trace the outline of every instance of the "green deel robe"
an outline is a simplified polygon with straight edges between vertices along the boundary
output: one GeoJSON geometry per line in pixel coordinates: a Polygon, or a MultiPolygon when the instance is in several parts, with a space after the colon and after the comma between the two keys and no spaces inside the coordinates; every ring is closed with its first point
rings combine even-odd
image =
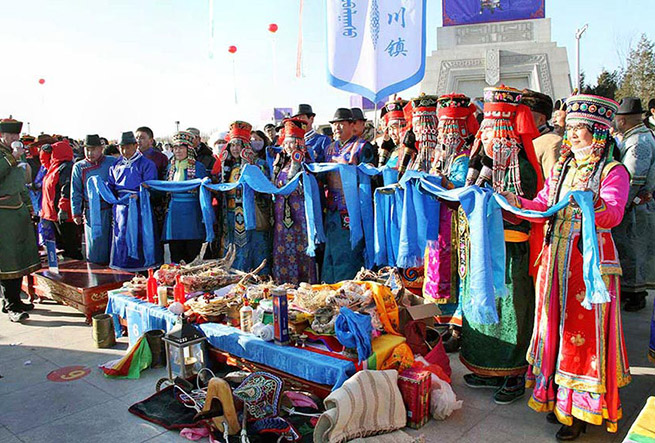
{"type": "Polygon", "coordinates": [[[13,279],[22,277],[41,268],[41,266],[33,223],[31,222],[30,213],[31,202],[25,184],[25,177],[24,170],[18,167],[10,148],[0,144],[0,279],[13,279]]]}
{"type": "MultiPolygon", "coordinates": [[[[495,300],[500,323],[486,325],[469,322],[465,315],[463,319],[460,359],[469,370],[480,376],[512,376],[524,374],[528,366],[526,355],[532,334],[535,304],[535,294],[533,280],[529,274],[530,264],[530,250],[528,241],[514,242],[506,242],[506,286],[509,294],[504,298],[495,300]]],[[[519,154],[519,170],[524,197],[531,199],[537,195],[537,175],[522,150],[519,154]]],[[[531,226],[527,220],[514,224],[504,221],[505,232],[512,231],[525,234],[530,232],[531,226]]],[[[471,296],[468,292],[470,278],[467,274],[462,281],[461,289],[462,305],[471,296]]],[[[514,187],[506,183],[505,190],[516,193],[514,187]]]]}

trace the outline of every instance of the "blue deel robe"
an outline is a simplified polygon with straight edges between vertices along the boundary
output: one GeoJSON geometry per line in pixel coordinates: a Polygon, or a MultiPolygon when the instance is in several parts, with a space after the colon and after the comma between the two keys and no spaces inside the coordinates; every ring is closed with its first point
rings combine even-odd
{"type": "Polygon", "coordinates": [[[99,237],[93,238],[91,232],[87,191],[87,180],[93,176],[99,176],[102,181],[107,182],[109,175],[109,169],[118,161],[112,156],[102,156],[97,162],[93,163],[85,159],[73,165],[71,180],[71,206],[73,216],[84,216],[84,224],[87,260],[93,263],[104,265],[108,264],[110,259],[112,223],[112,213],[111,206],[104,201],[101,205],[101,211],[102,231],[99,237]]]}
{"type": "MultiPolygon", "coordinates": [[[[144,157],[141,153],[137,152],[132,158],[128,160],[122,157],[110,168],[107,186],[119,198],[127,194],[137,194],[142,183],[149,180],[157,180],[157,168],[153,162],[144,157]]],[[[130,257],[128,253],[127,236],[128,205],[115,205],[113,211],[114,216],[112,246],[110,262],[110,268],[135,272],[147,269],[143,252],[143,242],[142,233],[138,232],[138,258],[130,257]]],[[[139,213],[139,227],[142,223],[141,216],[139,213]]]]}
{"type": "MultiPolygon", "coordinates": [[[[197,240],[204,239],[206,234],[203,222],[201,209],[199,201],[198,190],[188,192],[171,193],[171,195],[166,216],[162,238],[163,241],[178,240],[197,240]]],[[[208,173],[205,167],[202,163],[195,161],[195,178],[201,179],[207,177],[208,173]]],[[[188,170],[184,170],[184,179],[188,181],[188,170]]],[[[167,172],[167,178],[171,168],[174,168],[174,164],[171,163],[167,172]]]]}

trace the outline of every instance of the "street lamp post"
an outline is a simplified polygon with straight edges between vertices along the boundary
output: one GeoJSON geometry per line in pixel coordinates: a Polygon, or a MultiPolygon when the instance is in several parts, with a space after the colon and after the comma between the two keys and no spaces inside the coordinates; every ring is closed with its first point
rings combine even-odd
{"type": "Polygon", "coordinates": [[[176,132],[179,132],[179,127],[180,121],[175,121],[176,128],[176,132]]]}
{"type": "Polygon", "coordinates": [[[589,24],[585,24],[582,28],[579,28],[576,32],[575,36],[576,40],[576,88],[579,94],[580,92],[581,85],[580,62],[580,40],[582,36],[587,29],[589,24]]]}

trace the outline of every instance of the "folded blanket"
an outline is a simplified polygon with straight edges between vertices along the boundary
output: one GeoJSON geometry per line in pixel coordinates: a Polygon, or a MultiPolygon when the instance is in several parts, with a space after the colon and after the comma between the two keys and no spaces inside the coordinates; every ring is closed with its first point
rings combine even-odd
{"type": "MultiPolygon", "coordinates": [[[[357,373],[349,379],[338,389],[332,392],[324,401],[326,412],[322,414],[317,423],[313,435],[315,443],[340,443],[352,439],[387,433],[402,428],[406,425],[406,412],[402,397],[397,385],[398,372],[394,370],[384,371],[374,371],[364,370],[357,373]]],[[[399,439],[393,442],[398,443],[399,439]]]]}

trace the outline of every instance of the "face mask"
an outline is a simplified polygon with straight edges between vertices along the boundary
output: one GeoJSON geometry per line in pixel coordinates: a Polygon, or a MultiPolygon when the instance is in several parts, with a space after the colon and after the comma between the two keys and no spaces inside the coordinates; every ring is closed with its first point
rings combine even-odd
{"type": "Polygon", "coordinates": [[[264,141],[262,140],[251,140],[250,143],[251,146],[254,151],[257,152],[264,148],[264,141]]]}

